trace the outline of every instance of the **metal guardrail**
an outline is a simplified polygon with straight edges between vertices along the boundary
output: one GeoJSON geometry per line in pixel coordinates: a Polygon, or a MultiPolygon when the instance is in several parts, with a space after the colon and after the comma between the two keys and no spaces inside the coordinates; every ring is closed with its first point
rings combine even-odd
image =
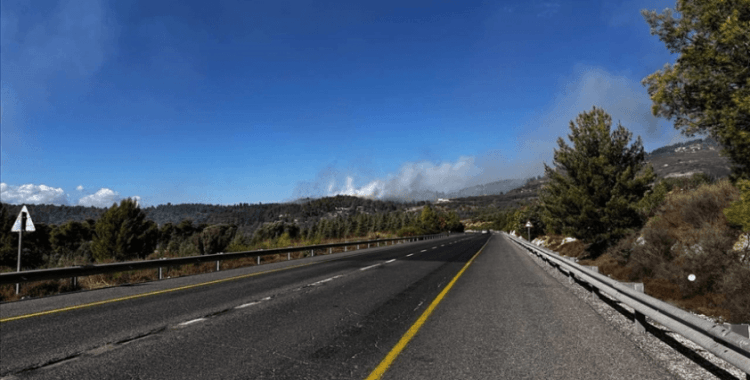
{"type": "Polygon", "coordinates": [[[513,241],[537,256],[548,262],[567,274],[630,307],[635,310],[636,318],[641,314],[646,316],[688,339],[745,372],[748,379],[750,379],[750,339],[733,332],[727,326],[702,319],[688,312],[645,294],[636,291],[621,283],[562,257],[553,251],[535,245],[509,234],[503,233],[513,241]]]}
{"type": "Polygon", "coordinates": [[[259,258],[263,256],[285,253],[305,251],[311,251],[313,256],[315,250],[343,247],[347,247],[355,245],[368,245],[393,242],[428,240],[448,236],[443,233],[433,235],[360,241],[294,247],[278,248],[264,250],[224,253],[185,257],[138,261],[93,265],[23,271],[17,272],[0,273],[0,285],[56,279],[74,278],[99,274],[112,273],[134,270],[150,269],[216,261],[217,262],[254,256],[259,258]]]}

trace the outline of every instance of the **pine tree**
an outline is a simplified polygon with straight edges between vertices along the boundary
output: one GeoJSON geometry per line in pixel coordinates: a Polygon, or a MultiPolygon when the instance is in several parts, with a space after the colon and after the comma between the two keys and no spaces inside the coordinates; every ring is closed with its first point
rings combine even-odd
{"type": "Polygon", "coordinates": [[[675,120],[675,127],[688,136],[708,133],[722,144],[724,153],[732,160],[732,179],[750,179],[750,71],[748,67],[750,60],[750,0],[678,0],[675,9],[677,18],[670,8],[660,15],[655,11],[642,11],[653,35],[658,35],[672,54],[678,54],[675,62],[648,76],[643,82],[653,100],[653,114],[675,120]]]}
{"type": "Polygon", "coordinates": [[[545,165],[545,170],[551,181],[539,192],[542,205],[542,218],[545,224],[552,232],[567,234],[591,243],[590,252],[596,256],[612,242],[631,230],[640,226],[642,221],[637,211],[637,204],[655,177],[651,166],[646,166],[644,151],[640,137],[628,148],[632,134],[621,125],[611,132],[611,118],[604,110],[594,107],[592,111],[579,114],[575,122],[570,123],[571,134],[567,136],[574,146],[568,146],[562,138],[558,139],[559,148],[554,153],[554,169],[545,165]]]}
{"type": "Polygon", "coordinates": [[[106,211],[95,224],[95,236],[92,243],[91,249],[95,259],[99,261],[110,259],[118,261],[130,260],[138,257],[142,258],[152,253],[156,245],[158,237],[158,228],[155,222],[146,219],[146,214],[140,209],[135,200],[129,199],[123,199],[118,207],[116,203],[106,211]]]}

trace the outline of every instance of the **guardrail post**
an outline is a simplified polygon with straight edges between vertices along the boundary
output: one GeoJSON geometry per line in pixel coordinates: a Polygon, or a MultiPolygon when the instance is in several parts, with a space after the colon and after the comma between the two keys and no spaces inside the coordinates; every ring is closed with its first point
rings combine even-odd
{"type": "Polygon", "coordinates": [[[290,258],[290,252],[288,252],[287,255],[287,259],[289,262],[290,258]]]}
{"type": "Polygon", "coordinates": [[[356,249],[359,250],[360,249],[360,245],[358,244],[357,243],[356,249]]]}
{"type": "Polygon", "coordinates": [[[332,254],[332,248],[329,248],[328,253],[331,254],[332,254]]]}
{"type": "Polygon", "coordinates": [[[75,276],[71,278],[71,282],[73,289],[77,288],[77,276],[76,278],[75,276]]]}
{"type": "MultiPolygon", "coordinates": [[[[216,271],[220,271],[220,260],[217,260],[216,263],[216,271]]],[[[223,254],[223,252],[218,253],[221,254],[223,254]]]]}
{"type": "MultiPolygon", "coordinates": [[[[158,278],[159,280],[163,279],[163,273],[162,269],[164,268],[160,267],[158,269],[158,278]]],[[[166,258],[160,258],[160,260],[164,260],[166,258]]]]}
{"type": "Polygon", "coordinates": [[[367,246],[368,250],[370,248],[370,244],[368,242],[367,246]]]}
{"type": "Polygon", "coordinates": [[[314,250],[312,249],[311,248],[310,253],[311,257],[314,257],[314,250]]]}
{"type": "Polygon", "coordinates": [[[345,246],[344,247],[344,252],[347,252],[347,248],[349,247],[345,246]]]}
{"type": "Polygon", "coordinates": [[[377,242],[377,247],[379,247],[379,242],[377,242]]]}
{"type": "MultiPolygon", "coordinates": [[[[634,309],[634,331],[639,334],[644,334],[646,331],[646,327],[647,323],[645,317],[645,315],[641,313],[634,309]]],[[[634,283],[626,282],[622,284],[629,287],[638,292],[644,293],[644,283],[634,283]]]]}
{"type": "MultiPolygon", "coordinates": [[[[596,288],[593,285],[589,284],[588,284],[590,291],[591,296],[593,297],[597,296],[598,292],[596,288]]],[[[597,273],[599,273],[598,267],[596,266],[583,266],[597,273]]]]}
{"type": "Polygon", "coordinates": [[[260,256],[257,256],[257,265],[260,265],[260,256]]]}

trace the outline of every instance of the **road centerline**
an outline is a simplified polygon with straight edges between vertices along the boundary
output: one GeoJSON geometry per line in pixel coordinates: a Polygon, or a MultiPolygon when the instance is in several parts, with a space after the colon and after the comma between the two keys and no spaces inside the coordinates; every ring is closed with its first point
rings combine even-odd
{"type": "Polygon", "coordinates": [[[380,379],[403,350],[424,324],[429,317],[457,281],[476,258],[484,249],[491,239],[488,239],[486,243],[481,247],[463,267],[453,278],[431,303],[418,319],[401,338],[398,342],[374,370],[369,375],[365,380],[376,380],[380,379]]]}

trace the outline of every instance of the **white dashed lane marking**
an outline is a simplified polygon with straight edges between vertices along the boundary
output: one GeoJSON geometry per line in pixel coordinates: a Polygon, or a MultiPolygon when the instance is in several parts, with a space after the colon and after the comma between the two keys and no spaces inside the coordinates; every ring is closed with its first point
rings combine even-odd
{"type": "Polygon", "coordinates": [[[243,304],[236,307],[234,308],[236,309],[240,309],[251,306],[258,304],[258,302],[251,302],[249,303],[243,304]]]}
{"type": "Polygon", "coordinates": [[[426,252],[428,250],[424,249],[426,250],[422,250],[421,252],[426,252]]]}
{"type": "Polygon", "coordinates": [[[360,268],[361,271],[367,270],[381,265],[382,264],[374,264],[376,265],[367,266],[369,267],[360,268]]]}
{"type": "Polygon", "coordinates": [[[396,259],[392,259],[390,260],[389,260],[385,262],[386,264],[389,263],[396,261],[396,259]]]}
{"type": "Polygon", "coordinates": [[[413,253],[406,255],[406,257],[409,257],[414,255],[414,253],[413,253]]]}
{"type": "Polygon", "coordinates": [[[206,318],[198,318],[196,319],[184,322],[179,324],[181,326],[185,326],[189,325],[193,323],[200,322],[206,320],[206,318]]]}

